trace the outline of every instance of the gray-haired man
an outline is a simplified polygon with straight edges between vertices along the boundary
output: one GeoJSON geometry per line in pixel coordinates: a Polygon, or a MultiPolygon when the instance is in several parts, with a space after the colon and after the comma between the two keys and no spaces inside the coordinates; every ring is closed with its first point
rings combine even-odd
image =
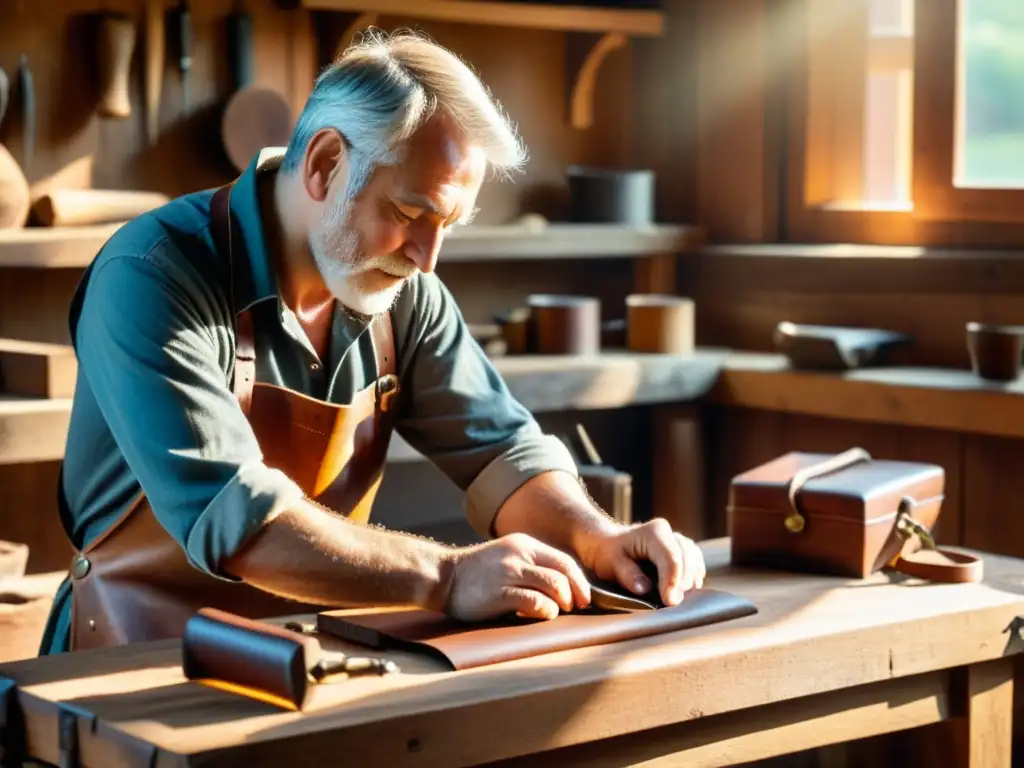
{"type": "Polygon", "coordinates": [[[624,528],[593,507],[581,487],[570,455],[514,398],[469,334],[457,306],[434,272],[445,232],[468,221],[487,171],[514,172],[526,158],[515,132],[475,75],[453,54],[415,35],[372,38],[350,49],[318,78],[286,151],[265,151],[230,187],[187,195],[126,225],[108,242],[84,276],[71,311],[71,332],[81,367],[61,480],[62,521],[77,552],[68,582],[60,590],[44,639],[42,653],[175,636],[192,609],[208,604],[258,616],[270,611],[262,597],[328,606],[411,604],[443,610],[468,621],[510,612],[548,618],[589,602],[583,568],[643,593],[650,586],[637,563],[648,559],[656,565],[663,599],[671,605],[704,579],[700,550],[661,519],[624,528]],[[465,490],[468,518],[488,542],[458,549],[363,523],[372,503],[392,427],[465,490]]]}

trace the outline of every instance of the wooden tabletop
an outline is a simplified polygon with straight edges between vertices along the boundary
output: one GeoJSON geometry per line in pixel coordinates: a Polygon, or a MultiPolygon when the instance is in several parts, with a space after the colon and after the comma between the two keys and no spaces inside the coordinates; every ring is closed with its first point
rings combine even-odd
{"type": "Polygon", "coordinates": [[[163,642],[52,657],[0,666],[0,674],[16,680],[27,723],[30,754],[55,763],[58,755],[57,704],[64,702],[85,715],[78,725],[83,766],[271,765],[313,766],[338,755],[359,755],[359,764],[388,766],[471,765],[853,686],[999,658],[1024,647],[1007,625],[1024,610],[1024,560],[985,555],[986,578],[983,584],[945,585],[908,580],[893,583],[884,573],[865,581],[733,569],[728,566],[728,542],[717,540],[703,544],[710,569],[706,585],[745,596],[760,608],[757,615],[715,626],[458,672],[448,672],[426,658],[388,652],[403,670],[391,677],[356,679],[320,686],[306,712],[287,712],[183,679],[178,642],[163,642]]]}

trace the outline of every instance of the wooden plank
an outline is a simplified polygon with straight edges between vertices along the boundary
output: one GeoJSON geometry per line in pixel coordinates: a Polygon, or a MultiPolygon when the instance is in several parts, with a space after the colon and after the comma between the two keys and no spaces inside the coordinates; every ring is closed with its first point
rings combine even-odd
{"type": "MultiPolygon", "coordinates": [[[[701,350],[687,356],[629,353],[609,353],[596,356],[523,356],[496,358],[492,361],[514,396],[530,411],[538,412],[614,408],[641,404],[666,403],[695,400],[707,392],[713,385],[725,356],[724,351],[701,350]]],[[[63,455],[72,401],[68,399],[42,399],[0,395],[0,464],[61,459],[63,455]]],[[[389,450],[389,460],[399,462],[420,460],[421,455],[399,437],[389,450]]]]}
{"type": "Polygon", "coordinates": [[[613,31],[636,36],[662,36],[664,29],[664,16],[658,10],[637,10],[546,5],[538,3],[506,3],[459,0],[300,0],[301,7],[311,10],[364,12],[371,11],[377,14],[482,25],[492,25],[583,32],[613,31]]]}
{"type": "MultiPolygon", "coordinates": [[[[519,260],[537,260],[559,258],[618,258],[682,252],[703,241],[703,229],[682,225],[654,225],[644,228],[615,225],[586,225],[552,223],[538,229],[515,225],[474,225],[454,230],[446,236],[440,257],[448,262],[519,260]]],[[[121,225],[77,228],[30,228],[0,232],[0,267],[55,268],[79,268],[88,266],[104,243],[121,225]]]]}
{"type": "Polygon", "coordinates": [[[72,400],[65,399],[26,398],[0,394],[0,464],[10,464],[58,460],[63,457],[70,418],[72,400]]]}
{"type": "Polygon", "coordinates": [[[783,357],[766,355],[732,355],[708,396],[711,400],[721,404],[860,421],[922,427],[976,434],[1019,437],[1024,435],[1024,381],[1007,384],[988,383],[965,371],[931,368],[888,368],[864,369],[843,374],[833,374],[792,371],[783,357]]]}
{"type": "Polygon", "coordinates": [[[627,765],[633,768],[681,768],[692,765],[707,768],[738,765],[800,751],[942,722],[950,716],[951,673],[944,671],[883,682],[761,707],[753,714],[749,711],[736,712],[563,749],[547,754],[536,754],[490,764],[487,768],[616,768],[627,765]]]}
{"type": "MultiPolygon", "coordinates": [[[[300,768],[321,765],[329,754],[372,754],[379,764],[401,768],[431,764],[466,766],[575,745],[731,712],[998,659],[1022,651],[1024,642],[1004,630],[1024,608],[1024,561],[986,555],[986,583],[948,585],[890,581],[882,574],[863,581],[728,568],[728,542],[703,542],[709,568],[708,585],[748,597],[760,608],[757,615],[724,624],[621,643],[564,652],[460,672],[445,671],[433,658],[394,651],[386,654],[397,661],[403,672],[381,678],[353,679],[316,688],[306,712],[287,712],[182,679],[179,642],[173,641],[70,654],[0,666],[0,674],[15,679],[28,726],[28,745],[33,757],[57,763],[57,702],[67,701],[95,716],[96,729],[79,728],[83,765],[115,766],[150,757],[156,745],[161,766],[241,764],[250,759],[300,768]]],[[[326,638],[327,648],[354,649],[326,638]]]]}
{"type": "Polygon", "coordinates": [[[69,398],[73,396],[77,373],[77,360],[72,346],[0,338],[0,392],[16,395],[47,398],[69,398]]]}
{"type": "Polygon", "coordinates": [[[0,231],[0,267],[57,268],[80,268],[88,265],[109,238],[122,224],[110,224],[84,227],[68,228],[61,227],[12,229],[0,231]]]}

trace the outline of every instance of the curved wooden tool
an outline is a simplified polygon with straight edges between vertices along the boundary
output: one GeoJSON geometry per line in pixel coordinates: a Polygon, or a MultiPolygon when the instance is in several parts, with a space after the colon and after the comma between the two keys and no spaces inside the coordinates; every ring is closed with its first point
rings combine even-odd
{"type": "Polygon", "coordinates": [[[229,100],[222,117],[221,129],[223,146],[230,161],[238,171],[244,170],[255,155],[265,147],[285,145],[289,140],[293,124],[291,108],[283,97],[272,89],[253,86],[253,49],[251,16],[242,11],[236,11],[228,17],[228,36],[232,65],[236,80],[236,90],[229,100]]]}
{"type": "Polygon", "coordinates": [[[136,31],[133,22],[126,16],[118,14],[108,14],[101,19],[99,34],[99,64],[102,90],[98,106],[98,114],[103,117],[124,119],[131,116],[131,106],[128,84],[131,61],[136,39],[136,31]]]}
{"type": "Polygon", "coordinates": [[[127,221],[168,202],[169,198],[161,193],[117,190],[79,189],[52,190],[38,199],[32,206],[33,218],[43,226],[78,226],[127,221]]]}
{"type": "Polygon", "coordinates": [[[159,116],[165,60],[164,0],[147,0],[145,16],[145,90],[146,110],[145,114],[147,139],[151,145],[156,144],[159,133],[159,116]]]}

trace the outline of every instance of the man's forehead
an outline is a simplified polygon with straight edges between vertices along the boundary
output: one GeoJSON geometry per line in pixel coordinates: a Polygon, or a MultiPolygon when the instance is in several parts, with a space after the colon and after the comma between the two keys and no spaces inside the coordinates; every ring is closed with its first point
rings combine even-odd
{"type": "Polygon", "coordinates": [[[470,140],[450,122],[441,118],[432,118],[408,140],[397,169],[400,184],[411,193],[430,194],[434,187],[450,185],[465,187],[475,187],[484,174],[487,165],[483,148],[470,140]]]}

